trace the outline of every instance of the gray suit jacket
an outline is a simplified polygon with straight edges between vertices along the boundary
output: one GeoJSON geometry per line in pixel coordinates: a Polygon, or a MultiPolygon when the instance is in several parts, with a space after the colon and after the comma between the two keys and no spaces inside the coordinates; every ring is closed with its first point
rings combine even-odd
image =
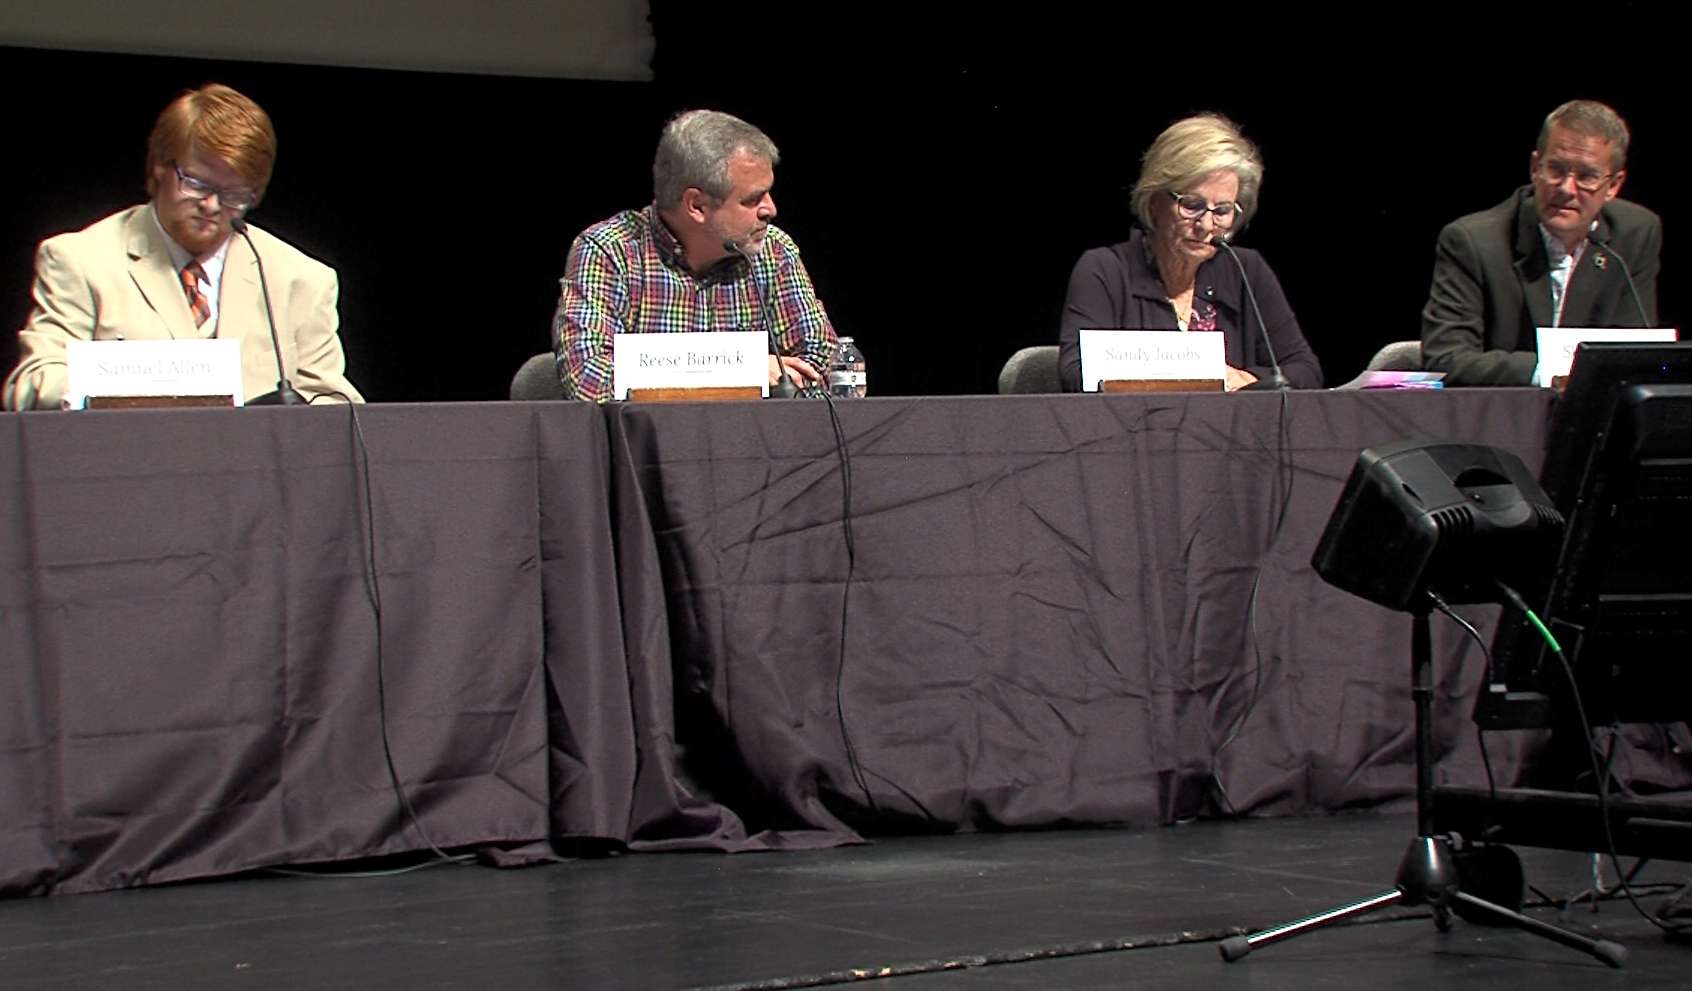
{"type": "MultiPolygon", "coordinates": [[[[150,205],[141,205],[113,214],[84,229],[48,239],[37,250],[33,313],[19,335],[20,361],[4,384],[4,404],[7,409],[58,408],[66,385],[66,343],[71,340],[198,339],[205,336],[194,321],[150,205]]],[[[263,258],[286,372],[296,390],[307,399],[339,393],[357,402],[363,399],[345,376],[345,359],[337,329],[338,282],[333,270],[255,226],[248,230],[263,258]]],[[[217,337],[239,340],[246,399],[274,391],[277,386],[276,362],[253,253],[242,238],[235,237],[229,248],[220,285],[217,337]]]]}
{"type": "MultiPolygon", "coordinates": [[[[1535,328],[1551,325],[1553,316],[1549,264],[1530,184],[1496,207],[1460,218],[1444,228],[1439,237],[1429,298],[1423,312],[1422,337],[1425,368],[1446,372],[1448,385],[1528,385],[1537,361],[1535,328]]],[[[1589,243],[1567,285],[1561,323],[1565,327],[1653,327],[1657,320],[1657,281],[1662,230],[1660,218],[1648,209],[1618,198],[1607,204],[1600,213],[1596,237],[1611,245],[1620,258],[1589,243]],[[1642,315],[1626,284],[1622,261],[1630,268],[1645,311],[1642,315]]]]}

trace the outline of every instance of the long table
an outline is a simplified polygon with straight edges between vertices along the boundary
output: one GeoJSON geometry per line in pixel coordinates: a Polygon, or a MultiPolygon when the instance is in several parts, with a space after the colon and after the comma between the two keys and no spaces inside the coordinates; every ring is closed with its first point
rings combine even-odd
{"type": "MultiPolygon", "coordinates": [[[[559,403],[387,406],[347,409],[104,412],[0,416],[0,728],[0,892],[89,890],[411,850],[475,845],[533,858],[561,839],[599,840],[638,849],[772,849],[850,842],[867,832],[1093,823],[1157,824],[1203,813],[1285,814],[1401,803],[1412,790],[1407,618],[1326,587],[1307,562],[1359,449],[1412,435],[1490,443],[1539,464],[1549,399],[1537,390],[1472,391],[1268,395],[1066,396],[607,406],[559,403]],[[422,829],[398,806],[383,755],[383,716],[396,770],[422,829]]],[[[1449,623],[1436,628],[1442,781],[1476,784],[1480,764],[1468,720],[1481,650],[1449,623]]],[[[1494,768],[1508,781],[1533,741],[1493,742],[1494,768]]]]}
{"type": "MultiPolygon", "coordinates": [[[[616,498],[646,507],[638,532],[654,534],[664,600],[647,618],[667,618],[676,673],[678,737],[688,746],[684,774],[759,829],[950,829],[1082,823],[1164,823],[1204,813],[1286,814],[1382,805],[1411,795],[1414,757],[1409,682],[1409,618],[1332,589],[1313,572],[1309,558],[1360,449],[1415,436],[1492,444],[1539,465],[1550,398],[1538,390],[1479,391],[1310,393],[1276,394],[898,399],[721,407],[626,405],[609,410],[616,498]]],[[[1447,623],[1436,629],[1442,780],[1475,784],[1482,773],[1469,720],[1483,649],[1447,623]]],[[[1504,739],[1492,744],[1497,773],[1512,778],[1529,741],[1504,739]]],[[[1477,609],[1473,620],[1489,633],[1497,610],[1477,609]]]]}
{"type": "Polygon", "coordinates": [[[622,657],[605,498],[604,430],[597,410],[494,405],[369,407],[354,422],[345,408],[41,413],[0,416],[0,496],[8,507],[0,536],[0,892],[80,891],[177,880],[275,864],[339,860],[441,845],[517,843],[561,835],[620,836],[628,816],[635,759],[631,701],[617,672],[622,657]],[[422,830],[399,807],[384,755],[383,718],[397,773],[422,830]]]}

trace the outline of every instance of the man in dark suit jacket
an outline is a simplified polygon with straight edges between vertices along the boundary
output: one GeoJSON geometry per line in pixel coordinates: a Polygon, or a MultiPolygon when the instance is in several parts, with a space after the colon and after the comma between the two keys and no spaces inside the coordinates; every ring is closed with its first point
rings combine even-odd
{"type": "Polygon", "coordinates": [[[1497,206],[1447,224],[1439,238],[1430,295],[1423,312],[1422,339],[1425,368],[1447,372],[1447,385],[1530,385],[1537,361],[1536,327],[1654,327],[1657,320],[1656,287],[1662,231],[1657,214],[1617,196],[1626,177],[1627,127],[1610,107],[1590,101],[1572,101],[1549,114],[1530,160],[1531,183],[1497,206]],[[1639,299],[1628,289],[1623,261],[1633,276],[1639,299]]]}

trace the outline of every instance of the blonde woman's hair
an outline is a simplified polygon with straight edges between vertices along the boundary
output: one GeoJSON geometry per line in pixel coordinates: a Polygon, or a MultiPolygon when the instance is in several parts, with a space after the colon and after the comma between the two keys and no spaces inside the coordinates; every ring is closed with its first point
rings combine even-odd
{"type": "Polygon", "coordinates": [[[1177,121],[1164,130],[1143,155],[1140,175],[1131,195],[1131,206],[1139,221],[1149,232],[1153,227],[1153,207],[1159,197],[1184,191],[1217,171],[1230,170],[1240,179],[1237,202],[1240,212],[1233,229],[1242,228],[1255,212],[1263,173],[1263,164],[1256,146],[1246,138],[1234,122],[1219,114],[1206,113],[1177,121]]]}

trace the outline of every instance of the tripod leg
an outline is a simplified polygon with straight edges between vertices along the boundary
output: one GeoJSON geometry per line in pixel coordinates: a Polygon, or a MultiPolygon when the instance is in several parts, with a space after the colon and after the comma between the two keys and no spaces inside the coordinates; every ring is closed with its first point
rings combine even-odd
{"type": "Polygon", "coordinates": [[[1388,892],[1294,922],[1244,936],[1236,936],[1222,941],[1218,948],[1224,961],[1234,962],[1258,947],[1394,904],[1429,905],[1434,911],[1436,924],[1443,932],[1450,927],[1450,909],[1455,902],[1564,945],[1586,952],[1612,967],[1620,968],[1628,953],[1619,943],[1588,938],[1461,892],[1448,838],[1433,833],[1432,780],[1434,767],[1432,713],[1433,700],[1431,646],[1427,607],[1415,611],[1412,632],[1412,694],[1416,724],[1416,795],[1418,834],[1401,860],[1396,887],[1388,892]]]}
{"type": "Polygon", "coordinates": [[[1467,894],[1459,890],[1452,893],[1453,897],[1470,907],[1484,912],[1499,920],[1558,943],[1584,952],[1614,968],[1621,968],[1628,955],[1627,948],[1610,940],[1595,940],[1467,894]]]}
{"type": "Polygon", "coordinates": [[[1271,944],[1356,916],[1398,903],[1404,896],[1402,891],[1394,889],[1375,896],[1330,910],[1296,921],[1248,935],[1231,937],[1219,943],[1219,951],[1224,961],[1233,962],[1243,957],[1259,946],[1271,944]]]}

